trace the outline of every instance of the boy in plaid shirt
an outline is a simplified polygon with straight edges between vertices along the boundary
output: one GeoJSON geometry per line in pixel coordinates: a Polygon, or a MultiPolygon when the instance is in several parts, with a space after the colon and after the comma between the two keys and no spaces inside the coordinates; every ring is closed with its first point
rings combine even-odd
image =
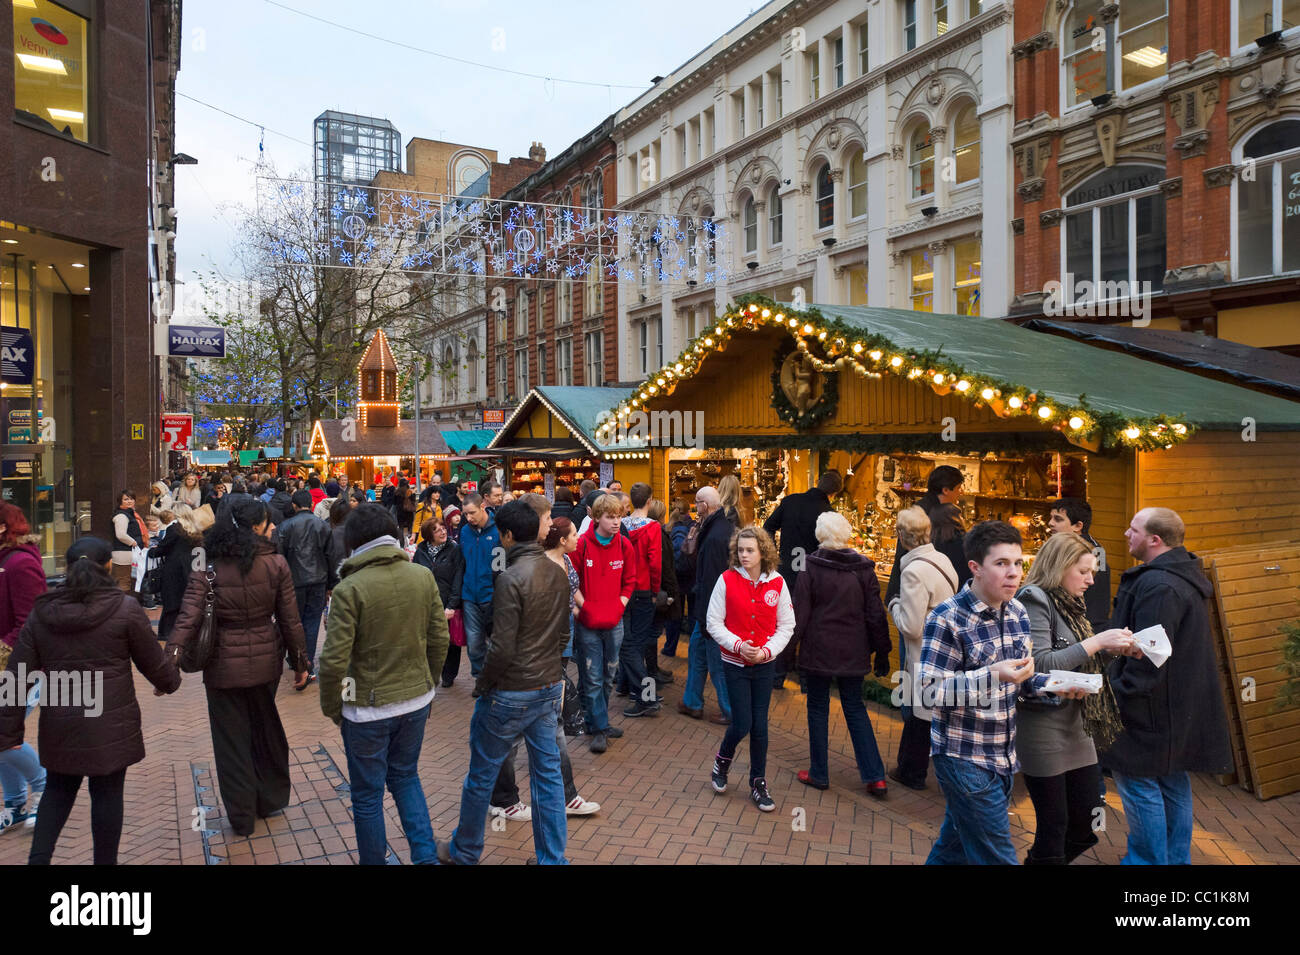
{"type": "Polygon", "coordinates": [[[1014,596],[1020,586],[1023,568],[1022,539],[1018,530],[1001,520],[978,523],[962,541],[973,577],[955,596],[935,607],[926,621],[920,667],[921,692],[927,694],[926,705],[933,705],[931,748],[934,770],[946,799],[946,813],[940,834],[926,864],[1017,864],[1008,824],[1008,801],[1018,764],[1015,749],[1015,699],[1020,691],[1036,695],[1046,682],[1046,675],[1035,675],[1028,613],[1014,596]]]}

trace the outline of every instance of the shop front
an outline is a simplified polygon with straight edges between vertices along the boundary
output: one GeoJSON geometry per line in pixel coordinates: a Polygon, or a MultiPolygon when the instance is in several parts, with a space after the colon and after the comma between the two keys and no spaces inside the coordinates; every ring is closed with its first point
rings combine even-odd
{"type": "Polygon", "coordinates": [[[552,499],[555,488],[568,487],[576,494],[584,479],[606,487],[610,481],[621,481],[625,490],[634,483],[649,480],[649,452],[644,442],[599,441],[595,435],[603,413],[629,395],[624,389],[588,387],[540,386],[532,389],[510,416],[488,446],[488,450],[506,456],[507,489],[513,493],[539,492],[552,499]]]}
{"type": "Polygon", "coordinates": [[[807,490],[827,468],[839,469],[846,487],[833,504],[854,527],[854,546],[875,559],[883,586],[895,553],[895,515],[922,495],[932,469],[951,464],[965,476],[960,504],[964,526],[988,519],[1003,519],[1020,528],[1031,556],[1046,538],[1050,502],[1061,497],[1083,497],[1093,508],[1092,533],[1119,571],[1131,565],[1123,534],[1133,513],[1143,506],[1171,506],[1185,518],[1189,549],[1300,538],[1300,488],[1292,478],[1300,466],[1300,404],[1067,339],[1050,338],[1004,322],[882,308],[816,305],[799,311],[766,299],[742,298],[680,356],[611,408],[616,423],[637,413],[703,414],[703,449],[650,448],[650,482],[658,497],[692,503],[695,489],[734,472],[742,484],[742,513],[760,524],[784,494],[807,490]]]}

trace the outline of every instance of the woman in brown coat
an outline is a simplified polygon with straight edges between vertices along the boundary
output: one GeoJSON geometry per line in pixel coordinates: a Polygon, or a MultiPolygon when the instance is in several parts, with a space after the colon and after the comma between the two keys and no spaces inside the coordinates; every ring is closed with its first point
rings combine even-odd
{"type": "Polygon", "coordinates": [[[218,781],[227,818],[237,835],[251,836],[257,819],[268,816],[287,806],[290,792],[287,739],[274,700],[288,648],[299,689],[307,683],[309,665],[289,566],[269,539],[273,527],[266,504],[250,498],[236,501],[203,538],[209,572],[192,572],[168,650],[176,654],[199,633],[210,572],[214,577],[215,644],[204,677],[218,781]]]}
{"type": "Polygon", "coordinates": [[[126,768],[145,758],[140,714],[131,670],[132,664],[156,687],[156,696],[177,690],[181,677],[156,640],[147,617],[134,595],[121,593],[111,573],[112,548],[107,541],[84,536],[68,549],[66,585],[37,599],[6,667],[22,689],[13,705],[0,708],[0,748],[9,749],[23,741],[27,677],[37,669],[46,674],[39,726],[40,758],[48,774],[28,864],[49,864],[56,842],[75,801],[83,777],[89,777],[94,864],[115,866],[123,822],[123,793],[126,768]]]}

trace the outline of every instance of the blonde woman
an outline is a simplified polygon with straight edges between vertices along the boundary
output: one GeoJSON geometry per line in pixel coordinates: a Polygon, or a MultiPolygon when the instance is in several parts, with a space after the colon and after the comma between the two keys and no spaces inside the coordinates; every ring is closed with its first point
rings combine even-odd
{"type": "Polygon", "coordinates": [[[721,478],[717,487],[723,513],[734,526],[739,527],[743,526],[743,520],[740,510],[742,491],[739,479],[732,473],[721,478]]]}
{"type": "Polygon", "coordinates": [[[898,595],[890,601],[889,611],[902,638],[901,659],[903,666],[903,701],[904,727],[899,741],[898,764],[889,774],[890,778],[912,790],[925,790],[929,764],[931,711],[924,705],[919,678],[919,666],[926,618],[934,607],[953,596],[959,588],[960,576],[947,555],[937,549],[931,541],[931,521],[925,510],[917,505],[899,511],[896,519],[898,544],[902,552],[898,595]]]}
{"type": "Polygon", "coordinates": [[[166,641],[175,627],[193,564],[193,549],[201,544],[202,530],[195,522],[193,509],[184,503],[174,503],[169,513],[172,519],[165,528],[160,541],[148,551],[148,559],[161,561],[159,566],[160,596],[162,611],[158,629],[158,640],[166,641]]]}
{"type": "Polygon", "coordinates": [[[174,499],[176,503],[183,503],[192,508],[198,508],[202,502],[202,489],[200,485],[198,472],[192,470],[185,473],[181,486],[177,489],[174,499]]]}
{"type": "MultiPolygon", "coordinates": [[[[1108,682],[1103,682],[1102,692],[1077,699],[1056,698],[1050,702],[1017,702],[1017,751],[1037,820],[1035,839],[1025,864],[1068,864],[1098,841],[1092,829],[1093,810],[1099,803],[1100,779],[1097,750],[1107,748],[1122,729],[1116,702],[1108,682]]],[[[1084,594],[1094,581],[1096,562],[1092,546],[1076,533],[1055,533],[1038,553],[1017,598],[1029,612],[1035,673],[1065,670],[1106,674],[1100,652],[1132,656],[1141,654],[1128,629],[1112,629],[1094,635],[1087,616],[1084,594]]]]}
{"type": "Polygon", "coordinates": [[[765,780],[768,733],[768,712],[773,686],[773,661],[789,641],[794,631],[795,618],[789,589],[777,571],[778,553],[770,536],[761,527],[752,526],[735,531],[729,545],[729,568],[720,576],[711,594],[707,614],[707,631],[720,647],[733,718],[714,760],[711,782],[716,793],[726,792],[728,772],[740,740],[750,736],[750,798],[763,813],[776,809],[765,780]]]}

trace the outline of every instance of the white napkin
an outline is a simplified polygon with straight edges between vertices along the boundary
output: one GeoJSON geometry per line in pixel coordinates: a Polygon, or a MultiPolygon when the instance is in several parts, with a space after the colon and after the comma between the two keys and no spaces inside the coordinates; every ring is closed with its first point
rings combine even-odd
{"type": "Polygon", "coordinates": [[[1167,634],[1162,625],[1158,624],[1133,634],[1136,645],[1140,647],[1144,654],[1157,668],[1161,667],[1172,654],[1172,647],[1167,634]]]}
{"type": "Polygon", "coordinates": [[[1061,692],[1081,690],[1094,695],[1099,692],[1102,686],[1102,674],[1085,673],[1062,670],[1051,670],[1044,689],[1049,692],[1061,692]]]}

